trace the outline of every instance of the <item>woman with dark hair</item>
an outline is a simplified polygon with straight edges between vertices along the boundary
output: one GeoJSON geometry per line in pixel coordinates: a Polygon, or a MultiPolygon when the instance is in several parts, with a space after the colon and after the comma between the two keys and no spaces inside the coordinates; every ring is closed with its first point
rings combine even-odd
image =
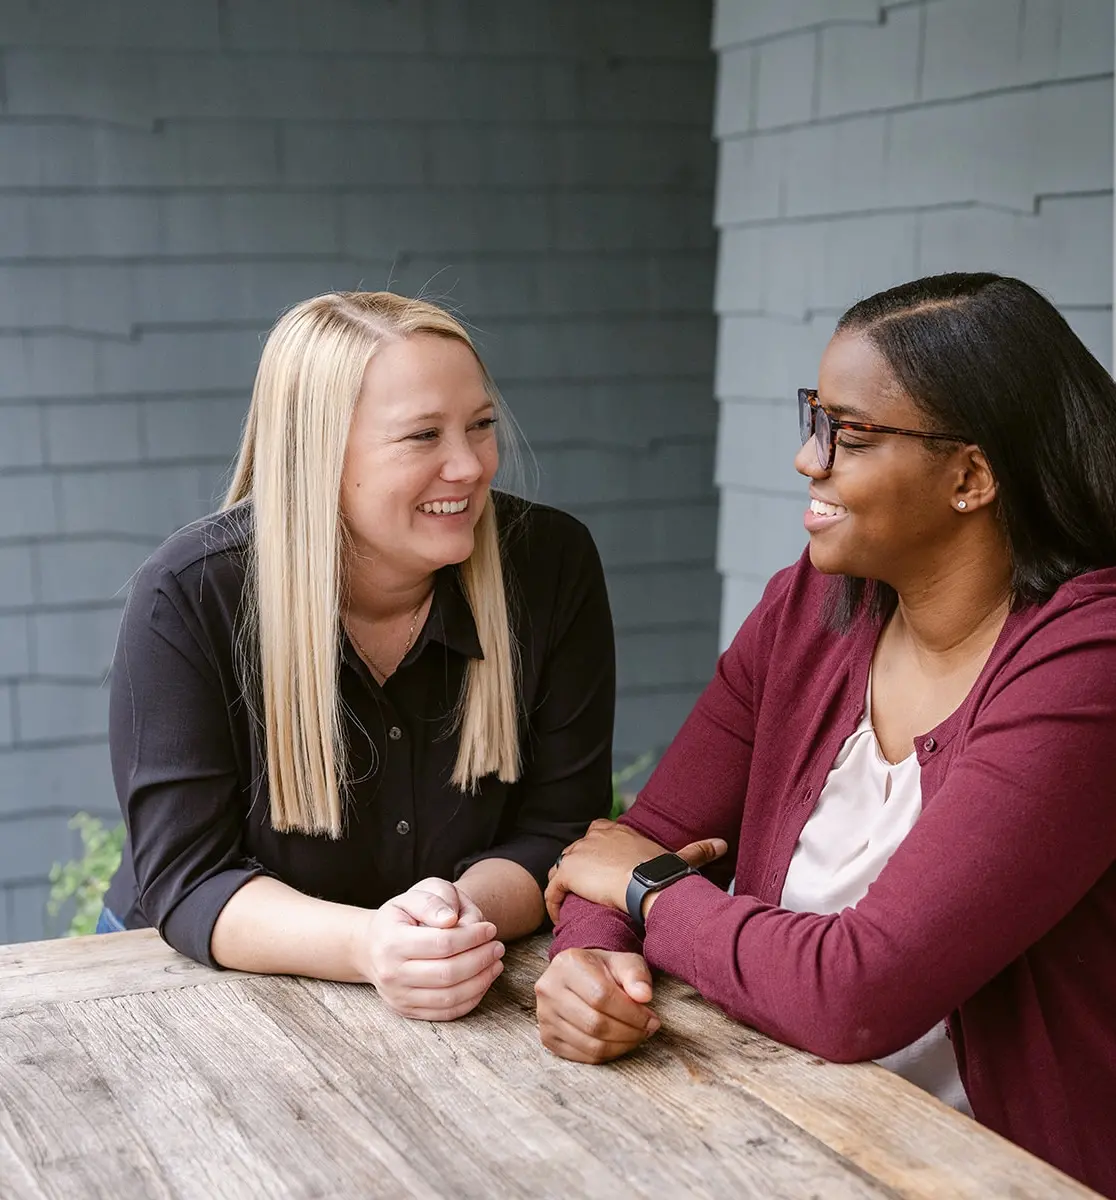
{"type": "Polygon", "coordinates": [[[630,812],[617,824],[597,821],[552,870],[547,904],[559,921],[550,966],[537,986],[544,1044],[565,1058],[598,1063],[627,1052],[656,1030],[649,965],[679,975],[734,1018],[833,1061],[877,1060],[1105,1194],[1116,1196],[1116,643],[1116,385],[1045,298],[1020,281],[989,274],[948,274],[905,284],[858,303],[843,316],[820,362],[818,388],[799,391],[802,444],[795,466],[809,481],[808,552],[775,578],[719,663],[715,677],[630,812]]]}

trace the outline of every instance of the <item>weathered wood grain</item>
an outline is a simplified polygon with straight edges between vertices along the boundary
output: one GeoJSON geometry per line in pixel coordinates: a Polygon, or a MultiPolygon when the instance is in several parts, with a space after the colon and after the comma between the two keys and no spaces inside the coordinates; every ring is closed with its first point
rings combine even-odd
{"type": "MultiPolygon", "coordinates": [[[[1097,1194],[899,1077],[872,1064],[833,1064],[776,1042],[727,1018],[680,980],[664,976],[656,981],[654,1006],[663,1021],[663,1030],[638,1054],[622,1065],[630,1082],[646,1071],[660,1073],[668,1057],[678,1059],[695,1081],[711,1082],[783,1116],[847,1163],[857,1165],[867,1177],[900,1196],[930,1200],[946,1197],[968,1200],[1008,1197],[1041,1200],[1084,1200],[1097,1194]]],[[[533,1008],[533,986],[539,971],[530,952],[513,955],[498,985],[524,1006],[533,1008]]],[[[530,951],[540,950],[536,939],[530,951]]]]}
{"type": "Polygon", "coordinates": [[[175,952],[152,930],[127,932],[0,946],[0,1017],[23,1012],[43,1004],[194,986],[239,976],[239,972],[216,972],[175,952]]]}
{"type": "Polygon", "coordinates": [[[504,974],[475,1014],[447,1025],[400,1020],[367,987],[210,971],[182,959],[148,932],[0,949],[0,1195],[6,1200],[289,1197],[461,1197],[602,1198],[678,1195],[699,1198],[1011,1197],[1060,1200],[1093,1194],[878,1067],[827,1065],[730,1022],[675,979],[656,983],[656,1005],[665,1026],[646,1048],[619,1063],[593,1068],[561,1061],[542,1050],[535,1025],[533,985],[544,964],[542,938],[509,949],[504,974]]]}
{"type": "MultiPolygon", "coordinates": [[[[541,1050],[532,1013],[497,990],[475,1013],[457,1023],[437,1025],[400,1024],[376,999],[353,989],[308,984],[334,1021],[319,1018],[300,1030],[300,1041],[314,1040],[320,1063],[331,1063],[339,1086],[360,1097],[386,1085],[392,1095],[421,1098],[416,1110],[397,1105],[393,1114],[412,1159],[429,1163],[435,1179],[456,1173],[460,1195],[616,1197],[618,1189],[637,1196],[657,1196],[665,1184],[692,1197],[737,1196],[759,1200],[774,1196],[874,1197],[889,1194],[850,1171],[832,1155],[758,1103],[743,1111],[714,1088],[695,1109],[684,1072],[657,1073],[650,1084],[631,1087],[626,1067],[584,1068],[554,1058],[541,1050]],[[663,1115],[671,1109],[686,1120],[678,1124],[663,1115]],[[466,1172],[479,1178],[475,1189],[461,1178],[466,1172]],[[360,1051],[351,1046],[356,1033],[360,1051]]],[[[277,1004],[291,996],[269,988],[265,1000],[280,1025],[297,1021],[304,1009],[284,1011],[277,1004]]]]}

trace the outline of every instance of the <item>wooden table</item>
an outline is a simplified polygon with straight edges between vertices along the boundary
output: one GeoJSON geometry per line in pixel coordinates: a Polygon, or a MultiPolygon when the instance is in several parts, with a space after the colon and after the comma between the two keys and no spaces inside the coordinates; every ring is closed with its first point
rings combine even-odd
{"type": "Polygon", "coordinates": [[[532,986],[544,964],[541,938],[509,948],[504,974],[475,1014],[452,1024],[418,1023],[395,1017],[369,987],[215,972],[177,955],[148,931],[0,948],[0,1195],[4,1200],[295,1197],[320,1200],[381,1197],[545,1198],[716,1197],[747,1198],[1030,1197],[1053,1200],[1094,1194],[880,1068],[826,1064],[732,1023],[677,980],[663,979],[655,989],[664,1028],[645,1049],[616,1064],[590,1068],[549,1056],[538,1042],[532,986]]]}

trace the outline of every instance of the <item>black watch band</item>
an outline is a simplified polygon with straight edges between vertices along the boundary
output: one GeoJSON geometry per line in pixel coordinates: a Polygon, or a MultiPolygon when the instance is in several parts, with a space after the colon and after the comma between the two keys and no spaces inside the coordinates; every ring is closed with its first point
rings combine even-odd
{"type": "Polygon", "coordinates": [[[629,915],[641,934],[645,931],[642,909],[643,901],[649,892],[660,890],[681,879],[700,873],[677,854],[667,853],[639,864],[634,870],[626,890],[626,907],[629,915]]]}

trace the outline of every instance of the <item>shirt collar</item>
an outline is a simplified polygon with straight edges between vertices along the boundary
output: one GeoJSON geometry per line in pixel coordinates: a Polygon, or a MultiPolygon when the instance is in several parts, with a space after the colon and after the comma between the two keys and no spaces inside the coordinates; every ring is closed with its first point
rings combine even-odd
{"type": "MultiPolygon", "coordinates": [[[[430,642],[436,642],[469,658],[484,659],[472,611],[463,591],[458,566],[448,566],[436,572],[432,602],[428,617],[419,636],[397,669],[401,669],[415,662],[430,642]]],[[[341,633],[342,659],[356,670],[361,664],[360,656],[342,628],[341,633]]]]}
{"type": "Polygon", "coordinates": [[[433,597],[428,618],[416,643],[404,661],[408,663],[417,659],[429,642],[436,641],[468,658],[480,659],[484,658],[473,614],[464,592],[458,566],[447,566],[436,572],[433,597]]]}

